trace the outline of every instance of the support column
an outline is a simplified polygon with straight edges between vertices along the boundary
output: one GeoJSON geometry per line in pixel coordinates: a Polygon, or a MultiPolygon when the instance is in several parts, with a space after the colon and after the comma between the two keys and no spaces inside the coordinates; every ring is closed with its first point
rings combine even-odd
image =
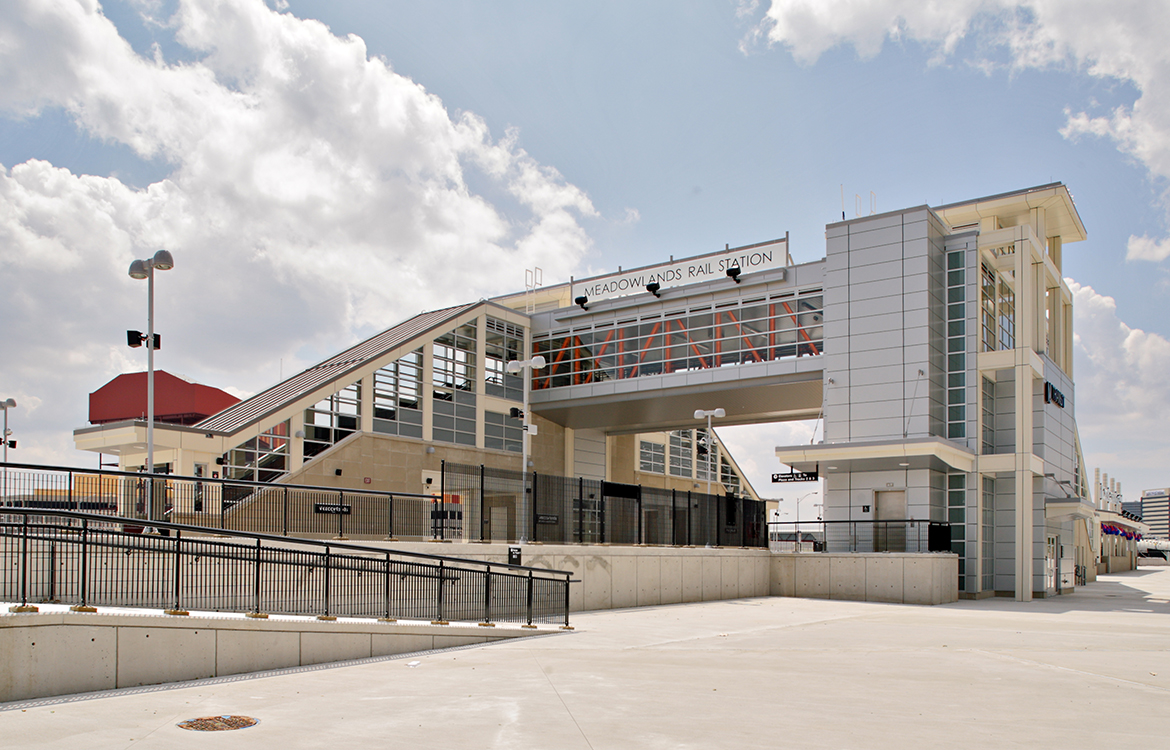
{"type": "Polygon", "coordinates": [[[1032,431],[1033,375],[1030,359],[1031,352],[1042,349],[1043,313],[1044,267],[1035,263],[1032,258],[1030,243],[1026,241],[1017,242],[1015,255],[1016,345],[1014,352],[1014,420],[1016,447],[1014,464],[1015,528],[1014,572],[1014,592],[1016,601],[1032,601],[1033,538],[1033,503],[1031,461],[1033,449],[1032,431]]]}

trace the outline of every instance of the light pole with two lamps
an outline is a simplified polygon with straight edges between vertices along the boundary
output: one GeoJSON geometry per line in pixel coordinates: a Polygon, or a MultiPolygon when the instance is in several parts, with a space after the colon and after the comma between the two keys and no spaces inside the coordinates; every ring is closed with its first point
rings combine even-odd
{"type": "Polygon", "coordinates": [[[520,543],[527,542],[526,534],[527,522],[531,512],[528,507],[529,502],[528,475],[529,436],[536,433],[536,426],[531,424],[529,412],[529,400],[531,375],[529,370],[540,370],[546,366],[546,359],[541,355],[535,355],[529,360],[511,360],[506,363],[506,372],[513,375],[520,375],[523,379],[523,408],[519,415],[522,421],[522,483],[521,522],[520,543]]]}
{"type": "MultiPolygon", "coordinates": [[[[706,419],[707,428],[705,437],[707,445],[707,495],[711,496],[712,473],[712,461],[715,450],[715,442],[712,430],[711,418],[722,418],[727,415],[723,407],[710,410],[695,409],[693,416],[697,420],[706,419]]],[[[706,524],[708,541],[706,546],[710,548],[710,532],[711,524],[706,524]]],[[[715,516],[718,518],[718,511],[715,516]]]]}
{"type": "MultiPolygon", "coordinates": [[[[154,422],[154,352],[159,346],[160,342],[154,331],[154,270],[165,271],[174,268],[174,261],[170,251],[159,249],[152,258],[134,260],[129,267],[128,274],[132,279],[148,281],[148,331],[144,337],[139,331],[128,331],[128,344],[132,347],[140,346],[145,342],[148,352],[147,393],[147,473],[153,476],[154,470],[153,442],[154,422]]],[[[146,503],[147,520],[156,520],[153,505],[153,478],[147,480],[146,503]]]]}
{"type": "Polygon", "coordinates": [[[15,442],[10,440],[11,432],[8,427],[8,410],[17,406],[16,401],[12,398],[7,398],[0,403],[0,410],[4,411],[3,426],[3,461],[5,465],[3,479],[3,492],[2,496],[6,502],[7,496],[7,473],[8,451],[10,445],[15,448],[15,442]]]}

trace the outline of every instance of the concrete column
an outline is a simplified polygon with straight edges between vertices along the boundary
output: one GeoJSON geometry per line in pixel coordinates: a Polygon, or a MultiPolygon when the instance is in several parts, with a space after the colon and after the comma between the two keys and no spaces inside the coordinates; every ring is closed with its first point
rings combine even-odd
{"type": "Polygon", "coordinates": [[[481,313],[476,320],[476,380],[475,391],[477,395],[476,402],[476,447],[482,450],[485,446],[485,433],[484,428],[485,418],[486,374],[486,337],[487,317],[486,313],[481,313]]]}
{"type": "Polygon", "coordinates": [[[433,383],[434,341],[426,341],[422,347],[423,354],[421,398],[423,439],[427,441],[433,441],[433,383]]]}
{"type": "Polygon", "coordinates": [[[367,433],[373,432],[373,416],[374,410],[373,405],[374,377],[372,373],[362,378],[360,382],[360,412],[359,427],[360,431],[367,433]]]}
{"type": "Polygon", "coordinates": [[[1015,600],[1020,601],[1032,601],[1033,509],[1031,459],[1033,446],[1032,434],[1033,374],[1029,358],[1030,350],[1038,350],[1043,343],[1038,340],[1043,306],[1037,295],[1045,286],[1036,279],[1043,280],[1043,266],[1033,263],[1029,241],[1017,241],[1014,262],[1017,335],[1014,353],[1014,387],[1016,452],[1014,457],[1015,533],[1015,553],[1014,566],[1015,600]]]}
{"type": "Polygon", "coordinates": [[[304,409],[295,411],[289,418],[290,424],[290,444],[289,467],[290,472],[300,469],[304,464],[303,454],[304,438],[300,437],[296,437],[297,433],[304,430],[304,409]]]}

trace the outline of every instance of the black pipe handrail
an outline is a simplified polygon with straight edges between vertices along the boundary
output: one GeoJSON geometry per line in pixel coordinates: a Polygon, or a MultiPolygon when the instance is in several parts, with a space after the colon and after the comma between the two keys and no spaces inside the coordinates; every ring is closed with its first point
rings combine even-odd
{"type": "Polygon", "coordinates": [[[128,533],[125,526],[142,524],[139,519],[35,507],[10,506],[0,509],[0,547],[12,561],[0,570],[0,589],[19,596],[18,612],[36,611],[28,605],[34,588],[43,601],[70,600],[78,611],[93,611],[90,585],[106,585],[105,602],[121,606],[158,607],[164,597],[168,615],[187,615],[184,604],[220,611],[245,611],[252,617],[267,617],[261,611],[266,596],[273,611],[289,614],[314,614],[331,621],[342,610],[357,616],[370,616],[374,608],[392,622],[397,614],[415,619],[425,611],[435,624],[481,616],[481,624],[490,625],[493,618],[533,625],[534,620],[569,623],[570,572],[332,541],[293,539],[260,532],[240,532],[225,540],[218,529],[171,522],[149,522],[167,535],[128,533]],[[303,590],[289,600],[289,579],[282,571],[310,568],[323,570],[320,585],[295,574],[303,590]],[[493,580],[512,589],[527,583],[524,604],[505,594],[502,601],[492,602],[493,580]],[[204,558],[254,565],[251,569],[229,565],[201,571],[193,566],[204,558]],[[383,598],[361,581],[364,574],[384,575],[383,598]],[[542,585],[540,612],[533,610],[534,581],[542,585]],[[126,556],[108,557],[111,550],[125,551],[126,556]],[[91,582],[90,567],[100,571],[91,582]],[[41,579],[30,582],[30,569],[41,579]],[[478,590],[482,587],[486,593],[481,603],[478,590]],[[265,567],[269,570],[267,584],[262,572],[265,567]]]}
{"type": "MultiPolygon", "coordinates": [[[[26,516],[60,516],[95,522],[101,522],[129,526],[145,526],[190,532],[215,537],[225,537],[224,530],[214,527],[206,527],[194,525],[88,513],[84,512],[21,506],[0,506],[0,515],[19,514],[26,516]]],[[[439,555],[382,547],[374,547],[334,540],[327,541],[304,538],[294,538],[260,532],[240,531],[232,530],[228,536],[310,546],[346,549],[368,553],[381,553],[390,552],[396,555],[437,561],[456,562],[479,566],[488,565],[483,561],[447,555],[439,555]]],[[[559,575],[572,575],[567,571],[495,562],[490,565],[525,571],[552,573],[559,575]]]]}
{"type": "MultiPolygon", "coordinates": [[[[830,546],[840,546],[843,539],[833,538],[832,529],[844,526],[849,537],[843,551],[856,553],[859,542],[866,546],[872,543],[885,547],[898,546],[907,547],[911,540],[919,550],[925,545],[927,552],[951,552],[950,522],[925,519],[866,519],[807,520],[797,521],[769,521],[767,525],[770,546],[775,543],[813,542],[815,552],[830,552],[830,546]],[[904,536],[900,540],[896,534],[914,529],[914,539],[904,536]],[[860,538],[858,533],[862,528],[872,531],[873,537],[860,538]]],[[[878,551],[904,551],[908,550],[884,549],[878,551]]]]}

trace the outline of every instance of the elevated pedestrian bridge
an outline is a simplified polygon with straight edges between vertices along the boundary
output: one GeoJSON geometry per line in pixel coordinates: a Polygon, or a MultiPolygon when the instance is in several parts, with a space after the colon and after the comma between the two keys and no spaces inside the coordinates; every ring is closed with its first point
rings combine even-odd
{"type": "Polygon", "coordinates": [[[727,416],[720,424],[737,424],[817,418],[822,406],[824,324],[824,260],[673,287],[635,291],[625,296],[585,302],[532,313],[533,354],[543,355],[548,366],[533,374],[530,404],[539,415],[572,429],[604,428],[608,433],[657,431],[693,426],[695,409],[725,408],[727,416]]]}

